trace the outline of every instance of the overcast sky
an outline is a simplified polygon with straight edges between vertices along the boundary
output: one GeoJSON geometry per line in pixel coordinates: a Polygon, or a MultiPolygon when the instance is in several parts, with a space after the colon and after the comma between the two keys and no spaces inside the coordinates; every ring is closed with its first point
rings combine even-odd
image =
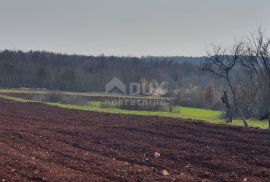
{"type": "Polygon", "coordinates": [[[131,55],[135,56],[150,55],[177,55],[196,56],[205,55],[207,45],[212,43],[227,44],[231,43],[234,39],[241,38],[256,30],[258,26],[262,26],[270,37],[270,0],[0,0],[0,49],[33,50],[43,50],[66,53],[71,53],[91,55],[98,55],[102,53],[106,55],[131,55]]]}

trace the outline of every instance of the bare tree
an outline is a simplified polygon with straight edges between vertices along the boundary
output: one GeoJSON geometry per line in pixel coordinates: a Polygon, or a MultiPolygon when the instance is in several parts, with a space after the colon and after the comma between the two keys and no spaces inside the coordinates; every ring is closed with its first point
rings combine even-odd
{"type": "Polygon", "coordinates": [[[245,127],[248,127],[248,125],[244,115],[239,106],[238,99],[237,101],[236,91],[232,81],[233,73],[234,69],[238,66],[242,59],[245,48],[245,43],[241,41],[234,45],[232,49],[224,49],[220,47],[215,46],[212,51],[211,50],[208,54],[208,58],[204,64],[203,65],[203,70],[211,73],[217,77],[220,78],[224,79],[227,83],[232,96],[234,106],[235,106],[236,110],[240,115],[243,121],[245,127]]]}
{"type": "Polygon", "coordinates": [[[268,118],[269,122],[269,131],[270,129],[270,40],[269,38],[265,36],[264,32],[263,32],[260,27],[257,33],[252,35],[250,40],[249,41],[246,52],[247,54],[246,59],[243,59],[242,64],[245,68],[249,69],[256,79],[256,83],[253,84],[259,84],[259,89],[261,97],[262,108],[264,116],[265,117],[261,117],[265,119],[268,118]]]}

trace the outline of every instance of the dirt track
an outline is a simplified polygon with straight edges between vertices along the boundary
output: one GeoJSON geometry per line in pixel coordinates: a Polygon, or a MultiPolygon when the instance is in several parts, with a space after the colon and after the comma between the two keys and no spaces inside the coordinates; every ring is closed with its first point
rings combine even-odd
{"type": "Polygon", "coordinates": [[[5,181],[173,181],[257,181],[270,181],[270,135],[265,131],[235,127],[219,126],[210,125],[203,123],[185,122],[174,119],[170,119],[151,117],[145,117],[125,116],[77,111],[71,111],[39,104],[29,103],[17,103],[0,99],[0,180],[5,181]],[[162,170],[167,170],[170,175],[166,176],[162,175],[162,170]],[[158,159],[153,156],[155,152],[162,154],[158,159]]]}

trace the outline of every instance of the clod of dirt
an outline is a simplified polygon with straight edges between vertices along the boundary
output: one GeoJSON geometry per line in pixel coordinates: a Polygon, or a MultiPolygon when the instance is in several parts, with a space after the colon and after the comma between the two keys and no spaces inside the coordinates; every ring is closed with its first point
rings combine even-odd
{"type": "Polygon", "coordinates": [[[162,171],[162,175],[167,176],[169,176],[170,175],[168,171],[164,170],[162,171]]]}
{"type": "Polygon", "coordinates": [[[160,157],[160,153],[156,152],[155,152],[154,156],[155,158],[159,158],[160,157]]]}

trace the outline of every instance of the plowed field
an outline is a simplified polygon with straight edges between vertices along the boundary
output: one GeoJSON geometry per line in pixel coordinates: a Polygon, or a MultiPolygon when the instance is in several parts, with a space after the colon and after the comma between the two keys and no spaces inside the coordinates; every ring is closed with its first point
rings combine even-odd
{"type": "Polygon", "coordinates": [[[18,103],[1,99],[0,104],[0,180],[7,181],[249,181],[253,182],[260,181],[270,182],[270,135],[267,131],[237,127],[209,125],[205,123],[154,117],[125,116],[63,109],[35,103],[18,103]],[[156,152],[160,154],[155,156],[156,152]]]}

